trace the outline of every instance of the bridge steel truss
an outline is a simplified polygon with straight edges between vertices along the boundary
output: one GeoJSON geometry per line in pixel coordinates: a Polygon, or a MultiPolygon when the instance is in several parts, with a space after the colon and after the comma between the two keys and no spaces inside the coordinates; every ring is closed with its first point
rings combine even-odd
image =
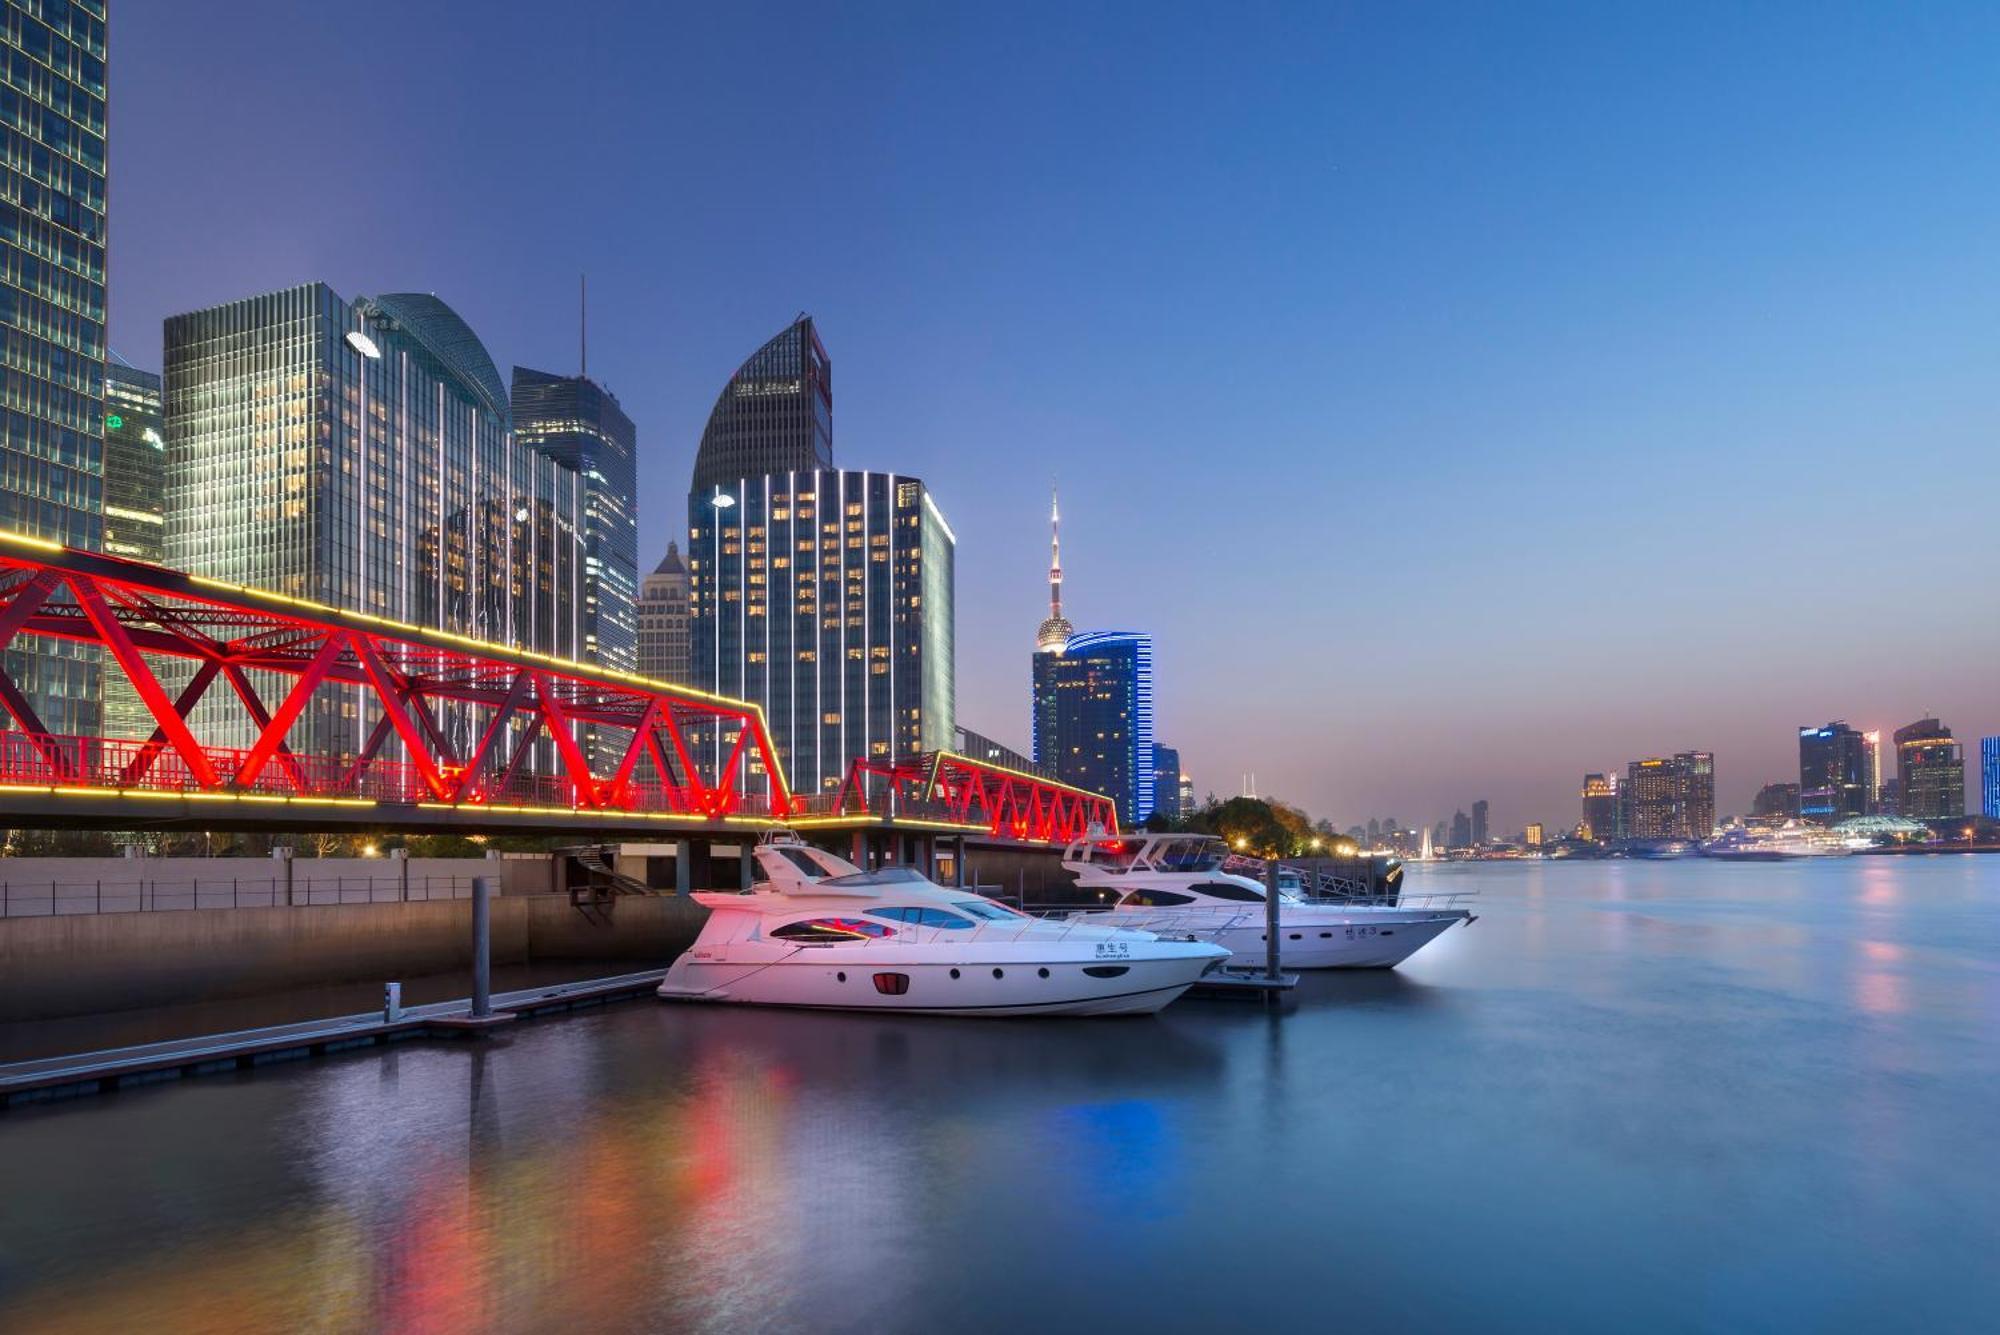
{"type": "Polygon", "coordinates": [[[793,822],[806,827],[864,813],[887,817],[896,823],[973,831],[995,838],[1045,843],[1068,843],[1096,833],[1119,833],[1114,800],[1043,776],[1020,772],[942,750],[897,762],[855,758],[825,817],[801,818],[793,822]]]}
{"type": "Polygon", "coordinates": [[[593,827],[634,833],[678,826],[764,827],[793,813],[794,803],[758,707],[677,686],[0,532],[0,653],[32,636],[102,647],[105,676],[129,683],[158,725],[148,739],[103,739],[51,735],[12,676],[0,667],[0,823],[144,827],[441,830],[504,833],[593,827]],[[344,688],[378,717],[357,752],[326,756],[294,750],[289,739],[300,717],[344,688]],[[209,746],[196,736],[196,706],[209,697],[236,700],[251,746],[209,746]],[[170,689],[155,664],[179,662],[170,689]]]}

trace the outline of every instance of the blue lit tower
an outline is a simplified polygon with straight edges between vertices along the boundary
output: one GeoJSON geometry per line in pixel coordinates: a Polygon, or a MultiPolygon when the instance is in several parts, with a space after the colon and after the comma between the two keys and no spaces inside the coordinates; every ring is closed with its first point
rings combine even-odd
{"type": "Polygon", "coordinates": [[[2000,735],[1982,738],[1980,745],[1982,788],[1981,812],[1986,818],[2000,820],[2000,735]]]}
{"type": "Polygon", "coordinates": [[[1039,626],[1033,664],[1034,757],[1036,764],[1062,780],[1114,799],[1121,822],[1136,827],[1153,813],[1155,800],[1151,637],[1131,631],[1074,632],[1062,613],[1058,513],[1052,508],[1051,616],[1039,626]]]}

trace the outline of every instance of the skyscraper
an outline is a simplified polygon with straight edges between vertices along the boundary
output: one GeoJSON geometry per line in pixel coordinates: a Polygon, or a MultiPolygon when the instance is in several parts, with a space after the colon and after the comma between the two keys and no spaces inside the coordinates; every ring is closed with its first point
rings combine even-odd
{"type": "Polygon", "coordinates": [[[1981,812],[1988,819],[2000,820],[2000,736],[1983,737],[1980,744],[1981,766],[1981,812]]]}
{"type": "MultiPolygon", "coordinates": [[[[156,564],[164,560],[165,451],[161,376],[114,361],[107,362],[103,493],[104,505],[103,551],[156,564]]],[[[156,720],[124,673],[112,672],[103,677],[103,736],[114,738],[146,738],[152,733],[156,720]]]]}
{"type": "Polygon", "coordinates": [[[1867,814],[1875,814],[1879,809],[1883,781],[1881,735],[1879,728],[1863,733],[1863,752],[1865,772],[1864,806],[1867,814]]]}
{"type": "MultiPolygon", "coordinates": [[[[573,658],[580,649],[582,536],[576,472],[513,440],[506,391],[480,340],[446,304],[425,293],[345,301],[324,284],[308,284],[170,318],[166,323],[167,563],[183,570],[400,621],[573,658]]],[[[294,748],[335,755],[355,753],[381,717],[358,688],[326,688],[292,732],[294,748]]],[[[236,708],[203,740],[238,745],[249,725],[236,708]]],[[[439,726],[461,751],[471,749],[470,722],[447,711],[439,726]]]]}
{"type": "Polygon", "coordinates": [[[1782,819],[1796,818],[1799,814],[1800,790],[1797,783],[1782,782],[1767,784],[1760,788],[1753,800],[1751,814],[1758,817],[1782,819]]]}
{"type": "Polygon", "coordinates": [[[712,410],[699,445],[690,492],[712,497],[720,487],[742,479],[776,474],[819,471],[832,468],[830,362],[810,317],[803,314],[760,348],[729,378],[712,410]]]}
{"type": "Polygon", "coordinates": [[[656,568],[642,583],[638,607],[638,670],[641,675],[678,684],[691,684],[690,613],[690,583],[688,570],[676,543],[670,541],[667,552],[656,568]]]}
{"type": "Polygon", "coordinates": [[[1151,640],[1147,635],[1127,631],[1082,632],[1071,635],[1060,650],[1038,651],[1033,658],[1033,683],[1035,760],[1063,781],[1113,798],[1121,821],[1136,826],[1152,815],[1156,793],[1153,769],[1151,640]]]}
{"type": "MultiPolygon", "coordinates": [[[[91,550],[101,545],[106,293],[106,44],[103,0],[71,0],[68,4],[7,5],[0,44],[9,63],[0,97],[8,147],[0,172],[0,323],[7,327],[0,349],[6,384],[5,432],[0,432],[0,528],[91,550]]],[[[4,664],[33,718],[15,718],[16,726],[66,735],[97,736],[101,727],[101,681],[97,650],[44,637],[20,637],[4,653],[4,664]]]]}
{"type": "Polygon", "coordinates": [[[1473,846],[1473,839],[1471,822],[1464,811],[1459,810],[1454,813],[1451,823],[1448,848],[1468,848],[1473,846]]]}
{"type": "Polygon", "coordinates": [[[1902,816],[1915,820],[1956,819],[1965,815],[1964,762],[1963,751],[1946,726],[1934,717],[1927,717],[1894,731],[1902,816]]]}
{"type": "Polygon", "coordinates": [[[1864,736],[1837,720],[1818,728],[1807,727],[1799,729],[1800,779],[1800,814],[1804,819],[1830,824],[1869,813],[1869,773],[1864,736]]]}
{"type": "MultiPolygon", "coordinates": [[[[105,385],[106,403],[103,496],[104,520],[102,548],[105,552],[157,564],[164,559],[165,446],[162,377],[113,360],[107,363],[105,385]]],[[[107,729],[107,736],[128,735],[107,729]]]]}
{"type": "Polygon", "coordinates": [[[761,704],[794,792],[837,789],[852,758],[891,760],[951,747],[954,728],[954,534],[921,480],[889,473],[830,469],[744,477],[690,495],[691,673],[699,687],[761,704]]]}
{"type": "Polygon", "coordinates": [[[1177,819],[1181,816],[1179,792],[1180,782],[1180,760],[1178,750],[1155,743],[1152,748],[1154,796],[1153,809],[1154,813],[1177,819]]]}
{"type": "Polygon", "coordinates": [[[1603,842],[1622,836],[1618,820],[1618,779],[1615,774],[1591,773],[1585,775],[1581,792],[1582,807],[1581,834],[1583,838],[1603,842]]]}
{"type": "Polygon", "coordinates": [[[583,375],[563,376],[516,366],[512,373],[511,408],[518,443],[536,450],[577,475],[584,558],[579,630],[581,659],[631,672],[637,668],[637,627],[638,569],[636,509],[636,435],[634,426],[613,395],[583,375]]]}
{"type": "Polygon", "coordinates": [[[1032,665],[1033,738],[1036,763],[1061,780],[1114,799],[1120,820],[1135,827],[1151,816],[1157,797],[1154,769],[1151,640],[1147,635],[1125,631],[1076,633],[1062,611],[1058,508],[1052,503],[1051,615],[1038,626],[1032,665]]]}
{"type": "Polygon", "coordinates": [[[1179,775],[1178,785],[1179,813],[1183,818],[1193,815],[1197,807],[1192,776],[1184,772],[1179,775]]]}
{"type": "Polygon", "coordinates": [[[1628,811],[1628,836],[1639,839],[1704,839],[1713,833],[1715,821],[1713,753],[1696,751],[1629,762],[1627,775],[1628,811]]]}
{"type": "Polygon", "coordinates": [[[1475,800],[1472,807],[1470,832],[1473,846],[1482,848],[1489,840],[1489,804],[1486,799],[1475,800]]]}

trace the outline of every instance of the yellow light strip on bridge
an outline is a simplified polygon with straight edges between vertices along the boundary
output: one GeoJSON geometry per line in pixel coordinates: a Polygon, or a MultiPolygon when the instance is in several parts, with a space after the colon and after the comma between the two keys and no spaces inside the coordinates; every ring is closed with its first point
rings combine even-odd
{"type": "Polygon", "coordinates": [[[492,804],[385,804],[374,800],[245,793],[100,788],[54,785],[0,784],[0,792],[74,798],[131,798],[161,801],[232,803],[316,807],[366,808],[393,815],[385,807],[403,808],[473,817],[482,813],[593,820],[713,823],[759,829],[781,823],[769,817],[732,815],[717,818],[693,813],[609,811],[569,808],[546,808],[492,804]]]}
{"type": "MultiPolygon", "coordinates": [[[[755,717],[760,730],[769,738],[769,723],[761,705],[596,664],[592,664],[491,641],[485,641],[436,628],[430,628],[201,575],[172,571],[145,562],[129,561],[134,565],[178,575],[198,585],[262,599],[328,616],[368,623],[395,632],[442,640],[490,654],[522,660],[530,660],[593,677],[634,685],[656,693],[684,695],[755,717]]],[[[97,556],[104,555],[66,548],[62,544],[0,528],[0,540],[49,552],[97,556]]],[[[779,791],[788,795],[792,792],[774,749],[770,757],[779,791]]]]}
{"type": "Polygon", "coordinates": [[[940,751],[940,760],[956,760],[974,768],[994,771],[1048,787],[1060,789],[1092,801],[1113,802],[1115,812],[1115,800],[1059,780],[1017,770],[988,761],[948,751],[940,751]]]}

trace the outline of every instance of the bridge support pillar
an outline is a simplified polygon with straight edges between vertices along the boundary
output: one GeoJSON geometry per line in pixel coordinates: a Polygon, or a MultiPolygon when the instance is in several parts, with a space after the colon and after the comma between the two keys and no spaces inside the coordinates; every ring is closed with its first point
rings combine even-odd
{"type": "Polygon", "coordinates": [[[868,859],[868,842],[865,830],[856,829],[852,835],[851,856],[849,860],[862,870],[869,870],[868,859]]]}
{"type": "Polygon", "coordinates": [[[681,838],[675,842],[675,892],[678,896],[685,897],[691,893],[691,871],[693,840],[686,838],[681,838]]]}
{"type": "Polygon", "coordinates": [[[960,835],[955,838],[953,855],[954,865],[954,885],[962,889],[967,883],[966,853],[967,842],[964,836],[960,835]]]}

